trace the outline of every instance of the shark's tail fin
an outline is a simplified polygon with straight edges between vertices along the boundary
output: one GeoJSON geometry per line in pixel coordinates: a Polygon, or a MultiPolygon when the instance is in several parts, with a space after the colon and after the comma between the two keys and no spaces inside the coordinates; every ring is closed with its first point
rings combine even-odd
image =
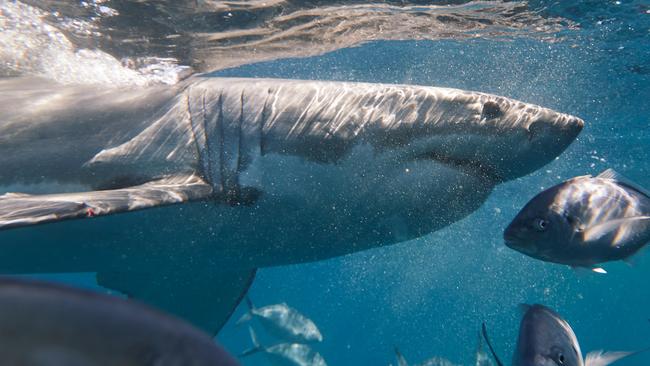
{"type": "Polygon", "coordinates": [[[249,326],[249,332],[253,346],[253,347],[246,350],[242,352],[239,356],[240,357],[245,357],[263,351],[264,349],[260,344],[257,338],[257,336],[252,327],[249,326]]]}
{"type": "Polygon", "coordinates": [[[253,312],[255,308],[249,296],[245,296],[245,300],[248,307],[248,311],[235,323],[236,326],[240,326],[242,324],[251,320],[253,316],[253,312]]]}

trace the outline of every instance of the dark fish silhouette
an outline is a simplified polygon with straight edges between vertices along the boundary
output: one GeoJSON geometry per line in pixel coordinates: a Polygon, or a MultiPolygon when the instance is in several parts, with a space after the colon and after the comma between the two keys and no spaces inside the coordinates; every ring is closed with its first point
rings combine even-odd
{"type": "Polygon", "coordinates": [[[57,285],[38,282],[2,278],[0,283],[0,363],[4,366],[87,366],[92,365],[115,366],[237,366],[237,362],[208,335],[180,320],[134,302],[115,297],[57,285]]]}

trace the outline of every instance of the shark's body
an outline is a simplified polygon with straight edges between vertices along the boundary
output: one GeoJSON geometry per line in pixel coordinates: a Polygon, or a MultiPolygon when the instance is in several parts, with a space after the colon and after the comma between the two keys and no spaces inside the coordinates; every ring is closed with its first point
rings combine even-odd
{"type": "Polygon", "coordinates": [[[266,79],[230,79],[195,77],[178,86],[130,90],[105,90],[88,87],[64,87],[20,80],[0,82],[0,192],[20,192],[0,197],[0,273],[96,271],[100,283],[162,306],[214,331],[223,323],[249,285],[256,268],[318,260],[419,237],[461,219],[479,207],[496,184],[533,172],[560,154],[580,132],[583,122],[577,118],[502,97],[451,89],[398,85],[266,79]]]}

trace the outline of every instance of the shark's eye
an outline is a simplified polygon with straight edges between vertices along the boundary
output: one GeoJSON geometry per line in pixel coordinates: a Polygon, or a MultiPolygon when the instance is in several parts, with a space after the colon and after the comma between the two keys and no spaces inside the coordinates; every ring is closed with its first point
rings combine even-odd
{"type": "Polygon", "coordinates": [[[559,365],[564,365],[565,358],[563,354],[561,353],[559,353],[558,356],[558,361],[559,365]]]}
{"type": "Polygon", "coordinates": [[[545,231],[548,227],[549,223],[548,221],[541,218],[536,218],[534,224],[534,228],[538,231],[545,231]]]}

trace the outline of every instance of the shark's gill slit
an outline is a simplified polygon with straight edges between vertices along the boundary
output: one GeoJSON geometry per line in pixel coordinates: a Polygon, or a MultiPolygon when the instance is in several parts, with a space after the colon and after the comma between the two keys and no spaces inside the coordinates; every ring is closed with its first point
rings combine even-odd
{"type": "Polygon", "coordinates": [[[226,170],[224,151],[225,147],[224,134],[224,129],[223,125],[224,121],[223,110],[223,93],[220,92],[218,102],[218,111],[215,129],[218,135],[219,147],[219,169],[220,175],[219,179],[221,184],[220,191],[221,194],[224,194],[227,190],[226,183],[227,185],[226,179],[225,168],[226,170]]]}
{"type": "Polygon", "coordinates": [[[209,181],[210,183],[214,179],[213,166],[213,159],[211,145],[208,140],[209,131],[208,127],[206,107],[205,100],[205,96],[206,92],[205,91],[201,93],[202,119],[203,133],[205,137],[205,155],[207,159],[205,166],[208,173],[209,181]]]}

